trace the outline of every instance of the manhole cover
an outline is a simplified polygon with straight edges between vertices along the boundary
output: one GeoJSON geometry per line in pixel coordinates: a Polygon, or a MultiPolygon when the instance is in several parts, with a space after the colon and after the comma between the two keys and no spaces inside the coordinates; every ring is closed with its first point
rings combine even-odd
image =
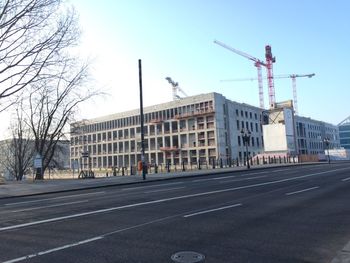
{"type": "Polygon", "coordinates": [[[181,251],[183,252],[178,252],[171,256],[171,258],[174,262],[181,263],[191,263],[204,262],[205,256],[199,253],[191,251],[181,251]]]}

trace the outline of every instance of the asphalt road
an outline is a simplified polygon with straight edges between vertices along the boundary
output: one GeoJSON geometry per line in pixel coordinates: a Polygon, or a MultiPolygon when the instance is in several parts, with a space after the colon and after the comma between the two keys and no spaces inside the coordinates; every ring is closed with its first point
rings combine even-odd
{"type": "MultiPolygon", "coordinates": [[[[350,163],[345,163],[290,167],[284,167],[262,170],[241,171],[228,174],[203,176],[196,178],[180,178],[176,180],[133,185],[129,185],[27,197],[0,200],[0,262],[99,262],[135,262],[160,263],[173,262],[171,256],[178,252],[191,251],[205,256],[205,262],[225,263],[272,262],[331,262],[335,256],[350,240],[350,163]]],[[[191,254],[185,254],[185,258],[178,257],[179,262],[195,262],[191,254]]]]}

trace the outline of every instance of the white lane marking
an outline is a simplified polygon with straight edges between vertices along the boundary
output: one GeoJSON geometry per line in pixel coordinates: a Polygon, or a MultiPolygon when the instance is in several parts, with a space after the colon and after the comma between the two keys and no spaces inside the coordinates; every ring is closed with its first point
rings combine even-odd
{"type": "Polygon", "coordinates": [[[262,171],[264,172],[260,172],[248,173],[240,176],[246,176],[249,175],[247,176],[252,175],[263,174],[270,173],[266,171],[262,171]]]}
{"type": "Polygon", "coordinates": [[[147,222],[132,226],[105,233],[105,234],[88,239],[69,244],[51,249],[32,254],[14,259],[3,262],[1,263],[13,263],[22,261],[36,257],[47,254],[66,249],[73,247],[100,240],[108,236],[122,232],[129,230],[138,228],[152,224],[163,221],[183,215],[181,214],[177,214],[170,216],[166,217],[157,219],[147,222]]]}
{"type": "Polygon", "coordinates": [[[77,246],[98,240],[103,239],[103,236],[99,236],[93,238],[84,240],[70,244],[43,251],[36,253],[13,259],[11,260],[5,261],[2,263],[13,263],[22,261],[26,260],[39,256],[51,253],[69,248],[77,246]]]}
{"type": "MultiPolygon", "coordinates": [[[[233,178],[237,176],[232,175],[230,176],[225,176],[217,177],[206,179],[197,179],[190,181],[193,182],[202,182],[216,180],[224,179],[229,178],[233,178]]],[[[242,174],[238,176],[246,176],[258,174],[262,174],[269,173],[265,171],[263,172],[257,172],[251,173],[247,173],[243,175],[242,174]]]]}
{"type": "Polygon", "coordinates": [[[106,192],[104,191],[99,191],[101,192],[88,193],[82,194],[70,195],[58,197],[42,199],[38,200],[24,201],[20,202],[10,203],[5,204],[5,206],[13,206],[22,204],[35,203],[45,201],[55,200],[71,198],[72,197],[79,197],[83,196],[92,195],[104,194],[106,192]]]}
{"type": "Polygon", "coordinates": [[[284,195],[292,195],[305,192],[308,191],[309,191],[319,188],[319,186],[315,186],[317,187],[313,187],[305,189],[304,189],[297,191],[287,193],[284,195]]]}
{"type": "Polygon", "coordinates": [[[277,170],[270,171],[271,173],[285,171],[289,169],[279,169],[277,170]]]}
{"type": "Polygon", "coordinates": [[[153,193],[162,192],[176,190],[185,188],[184,186],[182,187],[171,188],[165,189],[161,189],[149,191],[148,191],[143,192],[147,194],[149,193],[153,193]]]}
{"type": "Polygon", "coordinates": [[[80,201],[70,202],[58,204],[44,206],[28,208],[17,210],[11,211],[9,211],[13,213],[20,212],[35,210],[41,209],[44,208],[49,208],[62,206],[74,204],[83,203],[90,201],[88,200],[83,200],[85,201],[80,201]]]}
{"type": "Polygon", "coordinates": [[[240,203],[232,205],[229,206],[226,206],[218,208],[212,209],[207,210],[194,213],[185,215],[182,217],[186,218],[194,216],[203,214],[213,212],[222,210],[231,208],[241,206],[243,205],[240,203]]]}
{"type": "Polygon", "coordinates": [[[342,179],[342,181],[346,181],[350,180],[350,177],[342,179]]]}
{"type": "Polygon", "coordinates": [[[236,176],[226,176],[224,177],[218,177],[206,179],[198,179],[190,181],[192,182],[202,182],[209,181],[218,180],[226,178],[232,178],[236,176]]]}
{"type": "Polygon", "coordinates": [[[218,183],[226,183],[235,182],[239,182],[249,180],[260,178],[263,178],[267,176],[257,176],[255,177],[250,177],[241,179],[237,179],[229,180],[221,181],[218,183]]]}
{"type": "Polygon", "coordinates": [[[172,183],[160,184],[155,185],[145,186],[136,187],[122,188],[121,190],[125,191],[126,190],[133,190],[149,188],[159,187],[173,185],[179,184],[183,184],[185,182],[176,182],[172,183]]]}
{"type": "Polygon", "coordinates": [[[122,209],[141,206],[177,200],[214,194],[227,192],[232,191],[245,189],[267,185],[270,185],[299,179],[332,172],[350,169],[348,168],[341,168],[317,173],[294,177],[292,177],[275,181],[270,181],[262,183],[254,184],[250,185],[224,189],[199,193],[168,198],[151,201],[131,204],[122,206],[103,209],[75,214],[43,220],[27,223],[9,226],[0,228],[0,231],[15,229],[35,225],[52,222],[74,218],[90,215],[94,215],[96,214],[109,212],[122,209]]]}

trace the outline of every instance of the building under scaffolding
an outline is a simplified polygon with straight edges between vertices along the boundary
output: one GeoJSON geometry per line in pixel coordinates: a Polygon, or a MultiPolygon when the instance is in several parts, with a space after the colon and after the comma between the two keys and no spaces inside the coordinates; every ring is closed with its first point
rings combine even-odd
{"type": "MultiPolygon", "coordinates": [[[[144,108],[145,159],[148,164],[184,164],[196,163],[209,164],[213,161],[244,160],[247,154],[242,137],[242,129],[250,133],[248,152],[249,157],[264,153],[264,142],[271,145],[263,135],[263,125],[269,124],[266,110],[243,103],[234,102],[217,93],[208,93],[184,98],[180,100],[173,101],[144,108]]],[[[138,109],[98,118],[76,122],[71,125],[71,164],[79,163],[83,166],[88,164],[91,169],[134,166],[141,158],[140,114],[138,109]],[[83,158],[89,158],[89,161],[84,161],[83,158]]],[[[329,132],[332,145],[336,146],[339,142],[338,130],[336,126],[306,118],[295,116],[293,120],[294,130],[294,149],[291,154],[303,153],[308,154],[315,154],[325,152],[320,138],[329,132]]]]}

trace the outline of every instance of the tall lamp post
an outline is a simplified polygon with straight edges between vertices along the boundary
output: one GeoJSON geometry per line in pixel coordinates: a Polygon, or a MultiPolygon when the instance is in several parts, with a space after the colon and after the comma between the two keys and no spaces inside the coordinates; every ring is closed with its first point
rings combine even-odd
{"type": "Polygon", "coordinates": [[[250,169],[249,158],[248,145],[250,141],[251,133],[249,130],[250,129],[243,130],[245,129],[241,129],[241,131],[243,142],[246,148],[247,167],[247,169],[250,169]]]}
{"type": "Polygon", "coordinates": [[[323,139],[323,142],[326,146],[328,158],[328,163],[330,163],[329,147],[330,145],[330,138],[326,137],[323,139]]]}
{"type": "Polygon", "coordinates": [[[144,124],[143,107],[143,103],[142,84],[142,70],[141,59],[138,60],[139,72],[139,79],[140,97],[140,120],[141,138],[141,154],[142,170],[142,174],[143,180],[146,180],[146,173],[145,168],[146,168],[145,164],[145,160],[144,139],[144,124]]]}

